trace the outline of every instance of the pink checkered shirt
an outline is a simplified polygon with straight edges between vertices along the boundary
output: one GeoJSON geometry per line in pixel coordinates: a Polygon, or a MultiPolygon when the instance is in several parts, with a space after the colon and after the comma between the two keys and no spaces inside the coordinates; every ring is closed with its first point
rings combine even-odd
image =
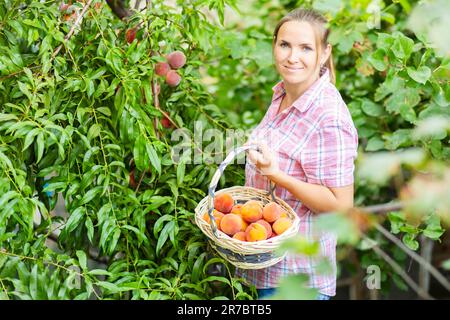
{"type": "MultiPolygon", "coordinates": [[[[271,105],[260,124],[253,130],[249,140],[264,141],[268,144],[269,148],[277,154],[280,169],[290,175],[308,183],[323,185],[329,187],[343,187],[353,183],[354,161],[357,155],[358,135],[347,107],[336,87],[330,81],[329,72],[328,70],[290,107],[277,115],[280,104],[285,93],[283,81],[273,87],[274,92],[271,105]]],[[[328,258],[333,270],[331,274],[319,274],[316,269],[318,264],[317,260],[300,255],[288,254],[285,259],[273,266],[263,269],[251,270],[237,269],[236,273],[258,288],[266,288],[277,287],[281,276],[296,273],[307,273],[310,278],[310,286],[318,289],[320,293],[331,296],[335,296],[336,286],[336,238],[334,234],[330,233],[313,234],[313,213],[290,193],[286,189],[276,186],[276,195],[286,201],[297,213],[301,220],[299,233],[307,238],[318,240],[320,244],[320,251],[322,256],[328,258]]],[[[269,190],[269,180],[264,176],[260,174],[252,163],[246,162],[246,185],[261,189],[269,190]]]]}

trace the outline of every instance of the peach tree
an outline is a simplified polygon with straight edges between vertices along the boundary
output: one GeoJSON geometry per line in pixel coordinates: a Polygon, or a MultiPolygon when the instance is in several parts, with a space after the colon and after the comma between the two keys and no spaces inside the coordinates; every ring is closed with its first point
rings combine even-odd
{"type": "MultiPolygon", "coordinates": [[[[217,298],[247,299],[253,296],[228,267],[226,275],[213,273],[222,260],[212,255],[201,232],[194,224],[194,207],[204,196],[217,164],[203,161],[194,164],[186,159],[176,163],[171,156],[172,146],[179,142],[172,139],[172,132],[180,127],[193,132],[195,121],[200,121],[204,128],[225,128],[230,125],[202,83],[200,69],[208,60],[208,53],[221,26],[210,21],[205,13],[215,13],[223,23],[224,5],[235,6],[235,1],[196,0],[167,2],[159,0],[129,2],[120,0],[98,1],[57,1],[7,0],[0,3],[0,295],[4,299],[208,299],[217,298]]],[[[242,179],[242,173],[232,166],[224,178],[242,179]]],[[[205,159],[212,155],[202,152],[205,159]]]]}

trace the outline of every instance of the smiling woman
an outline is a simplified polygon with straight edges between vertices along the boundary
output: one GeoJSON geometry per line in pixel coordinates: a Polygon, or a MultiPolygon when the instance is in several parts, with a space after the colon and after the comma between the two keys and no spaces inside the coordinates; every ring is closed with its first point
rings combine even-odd
{"type": "Polygon", "coordinates": [[[321,25],[305,19],[293,20],[285,21],[286,18],[281,20],[275,29],[273,45],[273,52],[276,70],[284,80],[284,84],[287,93],[282,102],[279,112],[284,110],[306,91],[319,77],[324,65],[332,72],[331,77],[332,82],[334,82],[334,70],[332,66],[331,45],[325,42],[329,32],[321,25]]]}
{"type": "Polygon", "coordinates": [[[354,161],[357,155],[358,137],[350,114],[339,92],[334,85],[334,74],[331,54],[332,48],[327,39],[329,32],[326,28],[326,20],[314,10],[296,9],[283,18],[275,28],[273,40],[273,51],[275,67],[282,80],[273,89],[274,93],[271,104],[260,124],[254,129],[248,143],[259,144],[261,152],[250,150],[246,170],[246,186],[267,190],[271,182],[276,184],[276,195],[287,202],[296,212],[300,219],[299,233],[308,239],[319,241],[321,255],[327,259],[332,267],[332,272],[326,275],[318,273],[318,262],[311,258],[292,254],[277,264],[268,268],[255,270],[244,270],[238,269],[236,273],[255,285],[261,297],[267,292],[275,294],[280,278],[289,274],[304,273],[309,274],[310,286],[318,291],[317,299],[324,300],[335,294],[336,284],[336,236],[330,233],[313,234],[313,215],[328,212],[348,209],[353,206],[353,183],[354,161]]]}

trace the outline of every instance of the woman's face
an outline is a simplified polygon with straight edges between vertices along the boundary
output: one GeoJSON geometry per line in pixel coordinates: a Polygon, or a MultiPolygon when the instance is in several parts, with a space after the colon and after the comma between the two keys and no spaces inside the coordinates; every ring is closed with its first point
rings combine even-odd
{"type": "Polygon", "coordinates": [[[319,72],[317,57],[317,50],[315,40],[315,34],[311,25],[307,22],[293,21],[287,21],[279,29],[274,49],[274,58],[277,71],[281,76],[285,83],[292,84],[299,84],[312,79],[317,79],[319,72]]]}

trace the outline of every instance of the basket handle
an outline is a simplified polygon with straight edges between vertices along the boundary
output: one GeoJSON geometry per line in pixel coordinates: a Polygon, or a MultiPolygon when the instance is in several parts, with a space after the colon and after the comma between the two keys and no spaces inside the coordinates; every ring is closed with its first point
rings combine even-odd
{"type": "MultiPolygon", "coordinates": [[[[260,151],[257,145],[253,144],[249,144],[238,148],[230,152],[224,160],[219,166],[214,175],[210,183],[208,190],[208,214],[210,218],[210,224],[214,235],[218,238],[217,228],[215,219],[213,215],[215,191],[217,187],[219,181],[225,169],[234,159],[237,155],[244,151],[253,150],[260,151]]],[[[276,185],[269,178],[270,184],[269,191],[272,201],[276,202],[274,192],[276,185]]]]}

